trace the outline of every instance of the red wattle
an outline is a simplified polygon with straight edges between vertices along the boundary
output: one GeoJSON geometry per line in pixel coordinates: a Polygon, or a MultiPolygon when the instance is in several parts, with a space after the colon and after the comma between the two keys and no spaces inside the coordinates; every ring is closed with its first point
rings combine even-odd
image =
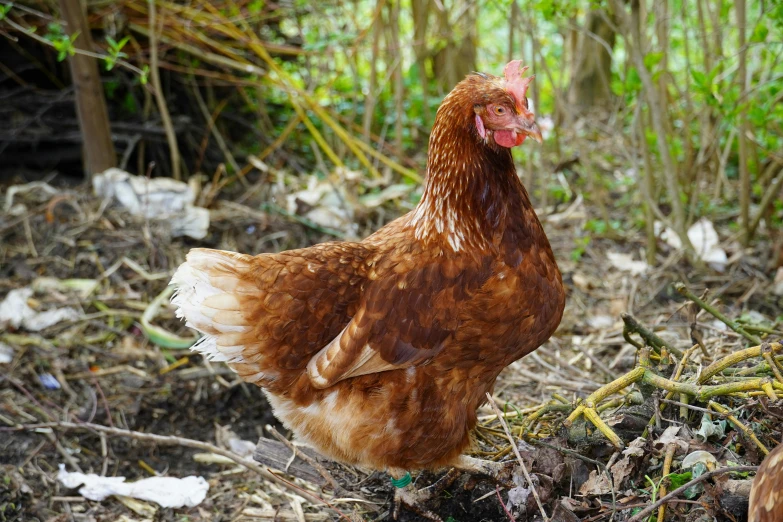
{"type": "Polygon", "coordinates": [[[522,144],[526,137],[524,134],[518,133],[508,130],[499,130],[494,132],[494,138],[496,143],[501,146],[509,148],[520,145],[522,144]]]}

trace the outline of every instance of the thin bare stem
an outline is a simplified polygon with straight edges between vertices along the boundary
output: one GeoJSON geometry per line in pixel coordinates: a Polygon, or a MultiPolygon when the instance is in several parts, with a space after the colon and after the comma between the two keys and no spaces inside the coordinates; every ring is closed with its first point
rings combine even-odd
{"type": "Polygon", "coordinates": [[[508,426],[499,409],[489,392],[486,393],[488,402],[497,416],[502,426],[512,448],[531,489],[541,514],[545,522],[548,522],[549,520],[534,484],[508,427],[508,426]]]}

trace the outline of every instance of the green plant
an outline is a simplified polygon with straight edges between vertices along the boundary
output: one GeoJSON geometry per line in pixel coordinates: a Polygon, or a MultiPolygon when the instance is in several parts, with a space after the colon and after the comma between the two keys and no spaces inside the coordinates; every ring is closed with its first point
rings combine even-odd
{"type": "Polygon", "coordinates": [[[0,4],[0,20],[3,20],[7,15],[13,6],[13,3],[9,3],[7,4],[0,4]]]}
{"type": "Polygon", "coordinates": [[[78,37],[79,33],[78,31],[71,35],[65,34],[62,24],[56,23],[51,23],[47,25],[47,32],[44,36],[45,39],[50,42],[57,52],[57,61],[64,61],[66,57],[75,55],[76,49],[73,42],[78,37]]]}
{"type": "Polygon", "coordinates": [[[104,58],[104,62],[106,70],[112,70],[116,64],[118,60],[129,57],[126,53],[122,52],[123,47],[127,44],[130,39],[129,35],[117,42],[111,36],[106,36],[106,41],[108,44],[108,53],[104,58]]]}
{"type": "Polygon", "coordinates": [[[571,258],[574,262],[580,260],[584,253],[591,240],[591,236],[583,236],[574,239],[575,246],[571,253],[571,258]]]}

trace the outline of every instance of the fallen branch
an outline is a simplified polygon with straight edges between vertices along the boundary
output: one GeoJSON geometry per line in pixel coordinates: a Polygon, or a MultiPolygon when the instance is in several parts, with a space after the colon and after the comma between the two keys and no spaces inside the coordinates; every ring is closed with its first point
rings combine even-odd
{"type": "Polygon", "coordinates": [[[673,286],[680,294],[692,301],[698,306],[706,311],[725,324],[734,331],[756,345],[760,345],[762,341],[760,338],[748,332],[740,325],[736,322],[728,318],[714,307],[705,302],[688,289],[683,283],[677,283],[673,286]]]}
{"type": "Polygon", "coordinates": [[[630,314],[625,313],[621,315],[624,324],[623,336],[626,340],[638,348],[642,348],[638,344],[628,337],[628,334],[633,333],[639,334],[647,345],[657,349],[665,348],[671,353],[673,353],[679,357],[683,357],[683,352],[662,339],[653,332],[642,325],[630,314]]]}

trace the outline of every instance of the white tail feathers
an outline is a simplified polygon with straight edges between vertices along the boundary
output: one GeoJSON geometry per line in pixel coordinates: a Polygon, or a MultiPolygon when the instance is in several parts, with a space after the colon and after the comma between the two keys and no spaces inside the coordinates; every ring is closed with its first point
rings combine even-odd
{"type": "Polygon", "coordinates": [[[177,307],[176,316],[185,319],[188,326],[201,332],[204,336],[191,348],[211,360],[238,363],[243,362],[242,351],[246,346],[242,334],[250,330],[250,326],[245,319],[240,302],[242,295],[252,293],[252,286],[241,278],[249,265],[250,256],[224,251],[205,249],[193,249],[188,253],[186,262],[177,269],[170,283],[177,287],[171,302],[177,307]]]}

